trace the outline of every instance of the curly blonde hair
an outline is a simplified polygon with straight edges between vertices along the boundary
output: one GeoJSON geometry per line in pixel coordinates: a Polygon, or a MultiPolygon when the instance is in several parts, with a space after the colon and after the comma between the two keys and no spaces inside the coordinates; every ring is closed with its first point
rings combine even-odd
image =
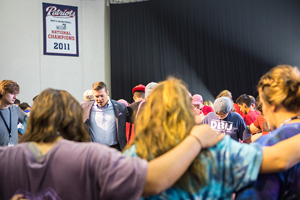
{"type": "MultiPolygon", "coordinates": [[[[158,86],[154,88],[145,104],[144,108],[138,117],[135,126],[135,137],[130,145],[125,148],[127,149],[136,144],[136,152],[139,157],[149,160],[151,160],[167,152],[181,142],[184,138],[188,136],[195,123],[194,116],[191,105],[191,101],[186,88],[181,80],[173,78],[167,80],[158,84],[158,86]]],[[[201,186],[206,184],[206,166],[200,161],[200,153],[193,162],[189,168],[182,177],[178,180],[174,186],[190,192],[195,192],[199,190],[201,186]]],[[[208,150],[202,150],[201,153],[208,153],[208,150]]]]}
{"type": "Polygon", "coordinates": [[[289,111],[298,111],[300,108],[300,73],[297,67],[292,67],[289,65],[278,65],[273,68],[268,72],[262,76],[258,84],[258,89],[260,92],[261,96],[266,103],[270,105],[277,105],[281,104],[286,109],[289,111]]]}

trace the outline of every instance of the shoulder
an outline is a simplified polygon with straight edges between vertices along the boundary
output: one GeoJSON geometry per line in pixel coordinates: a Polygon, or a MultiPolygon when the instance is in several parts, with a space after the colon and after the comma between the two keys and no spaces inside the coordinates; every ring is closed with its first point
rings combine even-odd
{"type": "Polygon", "coordinates": [[[131,110],[137,110],[139,106],[142,101],[137,101],[139,102],[135,102],[127,106],[130,107],[133,109],[131,110]]]}
{"type": "Polygon", "coordinates": [[[257,118],[259,120],[264,120],[264,116],[262,115],[258,115],[257,118]]]}
{"type": "Polygon", "coordinates": [[[252,115],[249,113],[245,115],[243,119],[244,119],[245,122],[253,120],[252,119],[252,115]]]}
{"type": "Polygon", "coordinates": [[[251,111],[246,115],[254,116],[258,116],[260,114],[255,111],[251,111]]]}
{"type": "Polygon", "coordinates": [[[211,112],[207,114],[205,118],[207,117],[210,118],[214,118],[218,117],[215,112],[211,112]]]}
{"type": "Polygon", "coordinates": [[[204,124],[206,124],[211,123],[209,122],[213,119],[215,119],[219,117],[213,112],[211,112],[207,114],[204,118],[201,123],[204,124]]]}
{"type": "Polygon", "coordinates": [[[25,119],[26,115],[21,109],[19,106],[14,105],[10,105],[11,113],[12,111],[13,116],[17,117],[19,121],[23,123],[24,119],[25,119]]]}
{"type": "Polygon", "coordinates": [[[104,145],[98,143],[90,142],[77,142],[64,139],[63,139],[59,141],[56,150],[60,152],[59,154],[69,155],[69,152],[72,152],[72,156],[76,156],[75,157],[79,156],[82,158],[98,160],[106,160],[104,159],[100,159],[100,157],[106,157],[114,153],[113,150],[115,149],[112,149],[104,145]]]}
{"type": "MultiPolygon", "coordinates": [[[[238,179],[242,180],[247,178],[249,172],[251,175],[252,173],[257,175],[259,170],[262,159],[263,152],[262,147],[258,144],[242,144],[234,140],[227,134],[222,141],[221,141],[214,147],[209,148],[210,153],[211,153],[214,159],[215,164],[214,165],[218,167],[217,172],[221,174],[224,168],[231,171],[235,171],[233,179],[238,179]],[[248,166],[251,170],[246,170],[248,166]]],[[[226,180],[224,184],[229,184],[226,180]]],[[[237,185],[233,186],[237,189],[237,185]]],[[[238,181],[234,183],[238,184],[238,181]]],[[[228,175],[228,177],[230,176],[232,175],[228,175]]]]}
{"type": "Polygon", "coordinates": [[[20,107],[14,104],[12,105],[9,106],[9,107],[12,111],[13,112],[17,112],[21,111],[20,107]]]}
{"type": "Polygon", "coordinates": [[[110,100],[114,107],[118,108],[119,109],[125,109],[126,107],[124,104],[117,101],[110,99],[112,100],[110,100]]]}
{"type": "Polygon", "coordinates": [[[9,159],[13,161],[23,160],[21,159],[24,155],[28,155],[25,157],[32,156],[29,149],[28,144],[27,142],[25,143],[18,144],[13,147],[0,147],[0,157],[2,160],[9,159]]]}
{"type": "Polygon", "coordinates": [[[235,112],[231,112],[231,116],[233,117],[242,119],[241,115],[235,112]]]}
{"type": "Polygon", "coordinates": [[[266,135],[263,136],[258,139],[257,142],[263,146],[270,146],[275,144],[283,140],[287,139],[296,135],[299,134],[300,130],[300,123],[290,123],[292,124],[287,124],[281,127],[280,127],[266,135]]]}
{"type": "Polygon", "coordinates": [[[213,108],[209,106],[204,105],[202,110],[205,111],[212,112],[213,110],[213,108]]]}
{"type": "Polygon", "coordinates": [[[244,122],[245,124],[244,120],[241,115],[235,112],[231,112],[231,117],[237,121],[240,122],[244,122]]]}
{"type": "Polygon", "coordinates": [[[126,149],[123,153],[123,155],[126,155],[132,157],[137,157],[136,149],[136,145],[132,145],[130,148],[126,149]]]}
{"type": "Polygon", "coordinates": [[[93,107],[91,106],[96,102],[94,101],[89,101],[87,102],[83,102],[81,105],[82,108],[85,109],[93,107]]]}

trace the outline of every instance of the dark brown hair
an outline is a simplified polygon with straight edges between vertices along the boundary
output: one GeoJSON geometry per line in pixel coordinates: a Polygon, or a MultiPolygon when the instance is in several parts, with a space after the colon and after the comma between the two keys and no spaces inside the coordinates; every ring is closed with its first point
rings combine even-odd
{"type": "Polygon", "coordinates": [[[24,102],[20,104],[19,106],[23,112],[25,110],[29,107],[30,109],[30,105],[28,103],[24,102]]]}
{"type": "Polygon", "coordinates": [[[36,98],[29,116],[25,133],[20,142],[26,142],[30,141],[39,142],[50,143],[54,141],[59,135],[66,139],[75,141],[80,142],[85,142],[89,141],[89,135],[83,122],[83,111],[79,103],[67,91],[51,89],[46,89],[36,98]]]}
{"type": "Polygon", "coordinates": [[[11,80],[4,80],[0,81],[0,97],[1,99],[3,95],[7,92],[14,94],[20,93],[19,92],[19,85],[15,82],[11,80]]]}
{"type": "Polygon", "coordinates": [[[256,110],[260,111],[262,114],[262,104],[260,100],[259,96],[257,96],[255,106],[256,104],[256,110]]]}
{"type": "Polygon", "coordinates": [[[245,94],[241,95],[240,95],[236,101],[236,103],[242,105],[244,103],[245,103],[247,107],[251,107],[252,101],[251,97],[249,95],[245,94]]]}

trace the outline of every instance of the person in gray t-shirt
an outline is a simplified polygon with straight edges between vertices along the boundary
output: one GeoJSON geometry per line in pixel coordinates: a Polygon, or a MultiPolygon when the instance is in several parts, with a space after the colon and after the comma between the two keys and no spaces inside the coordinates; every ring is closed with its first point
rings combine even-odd
{"type": "Polygon", "coordinates": [[[15,82],[11,80],[3,80],[1,81],[0,82],[0,146],[15,145],[18,143],[18,134],[17,125],[18,121],[22,123],[26,122],[25,121],[26,116],[23,112],[18,106],[14,105],[13,105],[16,99],[19,92],[19,85],[15,82]]]}

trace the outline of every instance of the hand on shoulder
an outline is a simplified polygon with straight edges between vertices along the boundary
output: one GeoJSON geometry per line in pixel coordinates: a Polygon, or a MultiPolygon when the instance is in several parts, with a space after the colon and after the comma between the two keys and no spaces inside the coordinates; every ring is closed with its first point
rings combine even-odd
{"type": "Polygon", "coordinates": [[[212,129],[209,125],[205,124],[201,125],[197,125],[193,127],[190,133],[192,135],[198,138],[202,146],[201,148],[206,148],[214,146],[224,138],[224,134],[222,134],[212,129]]]}

